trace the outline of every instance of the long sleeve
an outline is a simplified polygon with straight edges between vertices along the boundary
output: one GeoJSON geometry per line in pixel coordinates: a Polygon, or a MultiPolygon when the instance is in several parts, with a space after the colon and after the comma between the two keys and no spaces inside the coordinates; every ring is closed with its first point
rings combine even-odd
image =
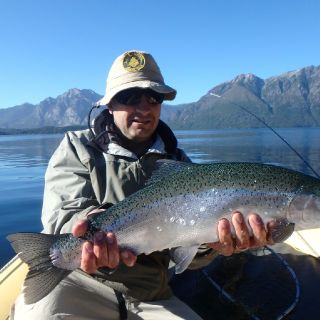
{"type": "Polygon", "coordinates": [[[91,182],[89,169],[86,165],[90,157],[83,144],[78,143],[77,149],[74,144],[74,140],[79,141],[79,138],[75,136],[71,133],[67,133],[50,160],[48,166],[45,177],[45,183],[42,216],[42,221],[45,233],[63,233],[70,232],[75,221],[85,217],[88,212],[98,205],[91,182]],[[81,146],[84,152],[79,156],[78,147],[81,146]]]}

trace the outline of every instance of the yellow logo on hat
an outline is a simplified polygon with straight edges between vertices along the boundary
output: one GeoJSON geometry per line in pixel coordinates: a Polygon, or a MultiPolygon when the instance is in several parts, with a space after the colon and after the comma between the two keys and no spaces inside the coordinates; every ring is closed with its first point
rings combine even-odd
{"type": "Polygon", "coordinates": [[[130,72],[136,72],[144,68],[145,64],[145,59],[143,54],[138,52],[130,52],[126,53],[123,59],[123,65],[126,70],[130,72]]]}

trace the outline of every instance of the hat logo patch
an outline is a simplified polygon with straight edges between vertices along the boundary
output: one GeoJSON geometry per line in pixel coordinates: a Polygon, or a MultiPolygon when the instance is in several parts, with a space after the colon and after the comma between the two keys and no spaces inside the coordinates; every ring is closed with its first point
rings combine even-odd
{"type": "Polygon", "coordinates": [[[138,52],[130,52],[126,53],[123,59],[123,66],[127,71],[132,72],[136,72],[144,68],[145,64],[145,60],[144,55],[138,52]]]}

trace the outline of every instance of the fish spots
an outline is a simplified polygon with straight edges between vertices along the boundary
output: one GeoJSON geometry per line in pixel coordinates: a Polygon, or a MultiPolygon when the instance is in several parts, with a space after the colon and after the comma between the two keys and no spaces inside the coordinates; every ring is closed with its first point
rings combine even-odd
{"type": "Polygon", "coordinates": [[[199,210],[201,212],[205,212],[206,211],[206,207],[205,206],[201,206],[199,210]]]}

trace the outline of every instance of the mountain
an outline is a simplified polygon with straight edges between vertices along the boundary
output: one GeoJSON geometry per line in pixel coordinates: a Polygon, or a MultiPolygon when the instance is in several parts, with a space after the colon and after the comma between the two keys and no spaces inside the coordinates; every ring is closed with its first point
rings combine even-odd
{"type": "Polygon", "coordinates": [[[55,126],[59,127],[79,125],[87,125],[87,116],[92,104],[101,98],[102,96],[91,90],[70,89],[70,90],[55,98],[48,97],[37,105],[28,104],[28,103],[5,109],[0,109],[0,128],[38,128],[46,126],[55,126]]]}
{"type": "Polygon", "coordinates": [[[320,126],[320,66],[317,67],[311,66],[290,72],[264,80],[252,74],[240,75],[230,81],[221,84],[213,88],[197,102],[181,105],[174,111],[164,110],[162,118],[177,129],[199,129],[222,128],[260,127],[265,126],[252,115],[256,115],[269,125],[275,127],[297,127],[306,126],[310,127],[320,126]],[[243,106],[247,111],[242,110],[243,106]],[[215,95],[221,96],[220,98],[215,95]]]}
{"type": "MultiPolygon", "coordinates": [[[[163,105],[161,118],[169,124],[173,129],[199,129],[222,128],[263,127],[263,123],[255,118],[257,116],[271,126],[275,127],[320,126],[320,66],[310,66],[297,70],[288,72],[281,75],[269,78],[264,80],[252,74],[242,74],[231,80],[214,87],[196,102],[174,106],[163,105]]],[[[93,103],[100,99],[100,95],[91,90],[71,89],[56,98],[48,98],[36,105],[26,103],[21,105],[5,109],[0,109],[0,128],[38,128],[48,126],[53,126],[57,127],[86,125],[88,113],[93,103]]]]}

